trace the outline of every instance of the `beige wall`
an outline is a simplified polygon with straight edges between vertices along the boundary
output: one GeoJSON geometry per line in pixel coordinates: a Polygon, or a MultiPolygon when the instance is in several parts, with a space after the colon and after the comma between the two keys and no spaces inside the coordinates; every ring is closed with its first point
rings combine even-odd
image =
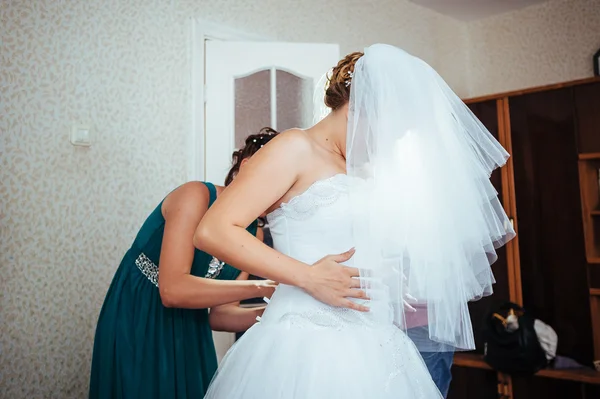
{"type": "Polygon", "coordinates": [[[404,1],[306,0],[300,1],[260,0],[189,0],[185,1],[133,0],[2,0],[0,4],[0,201],[0,398],[85,398],[95,323],[109,282],[123,254],[146,215],[168,191],[186,179],[187,161],[186,136],[190,130],[190,18],[200,17],[278,40],[340,43],[342,54],[379,41],[395,44],[425,59],[438,69],[460,95],[477,95],[591,76],[591,55],[600,45],[600,8],[597,0],[562,0],[469,24],[460,23],[404,1]],[[88,122],[95,128],[95,143],[89,150],[70,146],[67,135],[72,122],[88,122]]]}
{"type": "Polygon", "coordinates": [[[466,90],[470,96],[476,96],[579,79],[593,76],[592,56],[600,47],[600,0],[555,0],[514,12],[474,22],[467,25],[467,75],[464,80],[467,84],[466,90]]]}
{"type": "Polygon", "coordinates": [[[278,40],[340,43],[343,54],[377,41],[399,45],[436,65],[455,87],[464,88],[461,69],[456,67],[463,53],[440,48],[455,39],[465,41],[464,28],[454,21],[403,1],[375,2],[336,0],[324,2],[320,0],[287,1],[275,0],[190,0],[186,1],[138,0],[2,0],[0,4],[0,277],[0,398],[82,398],[86,395],[94,329],[100,306],[116,267],[144,218],[168,191],[186,179],[186,136],[190,129],[190,18],[200,17],[278,40]],[[73,122],[88,122],[95,128],[93,146],[88,149],[72,147],[67,136],[73,122]]]}

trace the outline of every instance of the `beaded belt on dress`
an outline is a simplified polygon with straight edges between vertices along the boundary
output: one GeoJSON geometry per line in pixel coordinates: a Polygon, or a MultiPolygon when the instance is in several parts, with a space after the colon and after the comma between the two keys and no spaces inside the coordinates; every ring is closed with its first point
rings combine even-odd
{"type": "MultiPolygon", "coordinates": [[[[157,287],[158,287],[158,283],[159,267],[149,258],[144,254],[144,253],[140,253],[140,254],[135,261],[136,265],[143,275],[147,277],[149,281],[157,287]]],[[[207,272],[204,277],[213,279],[218,277],[225,264],[224,262],[219,261],[216,257],[212,257],[207,272]]]]}

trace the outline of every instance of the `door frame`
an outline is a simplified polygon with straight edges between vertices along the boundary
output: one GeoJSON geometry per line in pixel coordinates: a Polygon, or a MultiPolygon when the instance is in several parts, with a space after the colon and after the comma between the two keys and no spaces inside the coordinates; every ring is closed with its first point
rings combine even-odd
{"type": "Polygon", "coordinates": [[[191,127],[188,139],[188,161],[187,174],[188,180],[198,180],[203,181],[205,177],[205,118],[205,40],[236,41],[268,41],[274,39],[239,30],[226,25],[201,19],[192,19],[191,28],[191,45],[189,50],[191,62],[191,127]]]}
{"type": "MultiPolygon", "coordinates": [[[[238,41],[266,41],[271,39],[235,29],[225,25],[201,19],[191,19],[191,37],[188,56],[191,61],[191,115],[192,119],[187,142],[188,153],[187,172],[187,180],[205,181],[205,144],[206,140],[205,123],[205,40],[238,41]]],[[[231,347],[235,341],[235,334],[223,332],[212,332],[219,362],[227,349],[231,347]]]]}

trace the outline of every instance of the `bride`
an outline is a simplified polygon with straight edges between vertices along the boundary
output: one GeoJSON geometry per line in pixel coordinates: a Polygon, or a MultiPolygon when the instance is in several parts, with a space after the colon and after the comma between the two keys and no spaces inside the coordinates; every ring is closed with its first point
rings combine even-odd
{"type": "Polygon", "coordinates": [[[198,228],[195,239],[200,248],[245,271],[281,282],[261,319],[227,353],[205,397],[227,399],[355,399],[441,398],[417,350],[446,351],[473,349],[474,343],[467,302],[490,294],[494,279],[489,266],[496,258],[495,249],[515,235],[488,179],[493,169],[504,164],[509,155],[429,65],[393,46],[373,45],[361,53],[352,53],[341,60],[331,72],[325,94],[325,104],[332,112],[309,130],[291,130],[280,135],[259,151],[209,211],[198,228]],[[415,346],[406,333],[408,316],[417,309],[425,309],[428,325],[427,348],[415,346]],[[271,249],[246,232],[246,226],[266,211],[276,250],[271,249]]]}

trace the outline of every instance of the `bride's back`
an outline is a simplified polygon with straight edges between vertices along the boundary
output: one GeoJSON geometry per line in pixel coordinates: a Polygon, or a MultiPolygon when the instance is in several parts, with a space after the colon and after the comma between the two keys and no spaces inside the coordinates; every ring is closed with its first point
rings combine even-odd
{"type": "MultiPolygon", "coordinates": [[[[353,237],[348,188],[350,178],[344,174],[337,174],[328,178],[316,181],[304,192],[292,198],[267,216],[275,249],[291,257],[308,264],[313,264],[331,253],[343,253],[353,247],[353,237]]],[[[322,327],[326,326],[335,328],[372,326],[380,323],[391,324],[391,319],[381,319],[388,312],[360,312],[348,309],[331,307],[318,301],[299,288],[286,285],[280,285],[273,296],[262,318],[264,323],[290,322],[296,326],[313,328],[315,323],[322,327]]],[[[345,265],[350,266],[357,266],[351,258],[345,265]]],[[[356,300],[361,303],[373,306],[373,302],[356,300]]]]}
{"type": "Polygon", "coordinates": [[[329,254],[342,253],[351,249],[353,245],[351,220],[349,216],[350,208],[348,196],[348,177],[344,174],[337,174],[332,177],[316,181],[300,194],[283,203],[267,216],[275,249],[282,253],[308,264],[312,264],[329,254]]]}

